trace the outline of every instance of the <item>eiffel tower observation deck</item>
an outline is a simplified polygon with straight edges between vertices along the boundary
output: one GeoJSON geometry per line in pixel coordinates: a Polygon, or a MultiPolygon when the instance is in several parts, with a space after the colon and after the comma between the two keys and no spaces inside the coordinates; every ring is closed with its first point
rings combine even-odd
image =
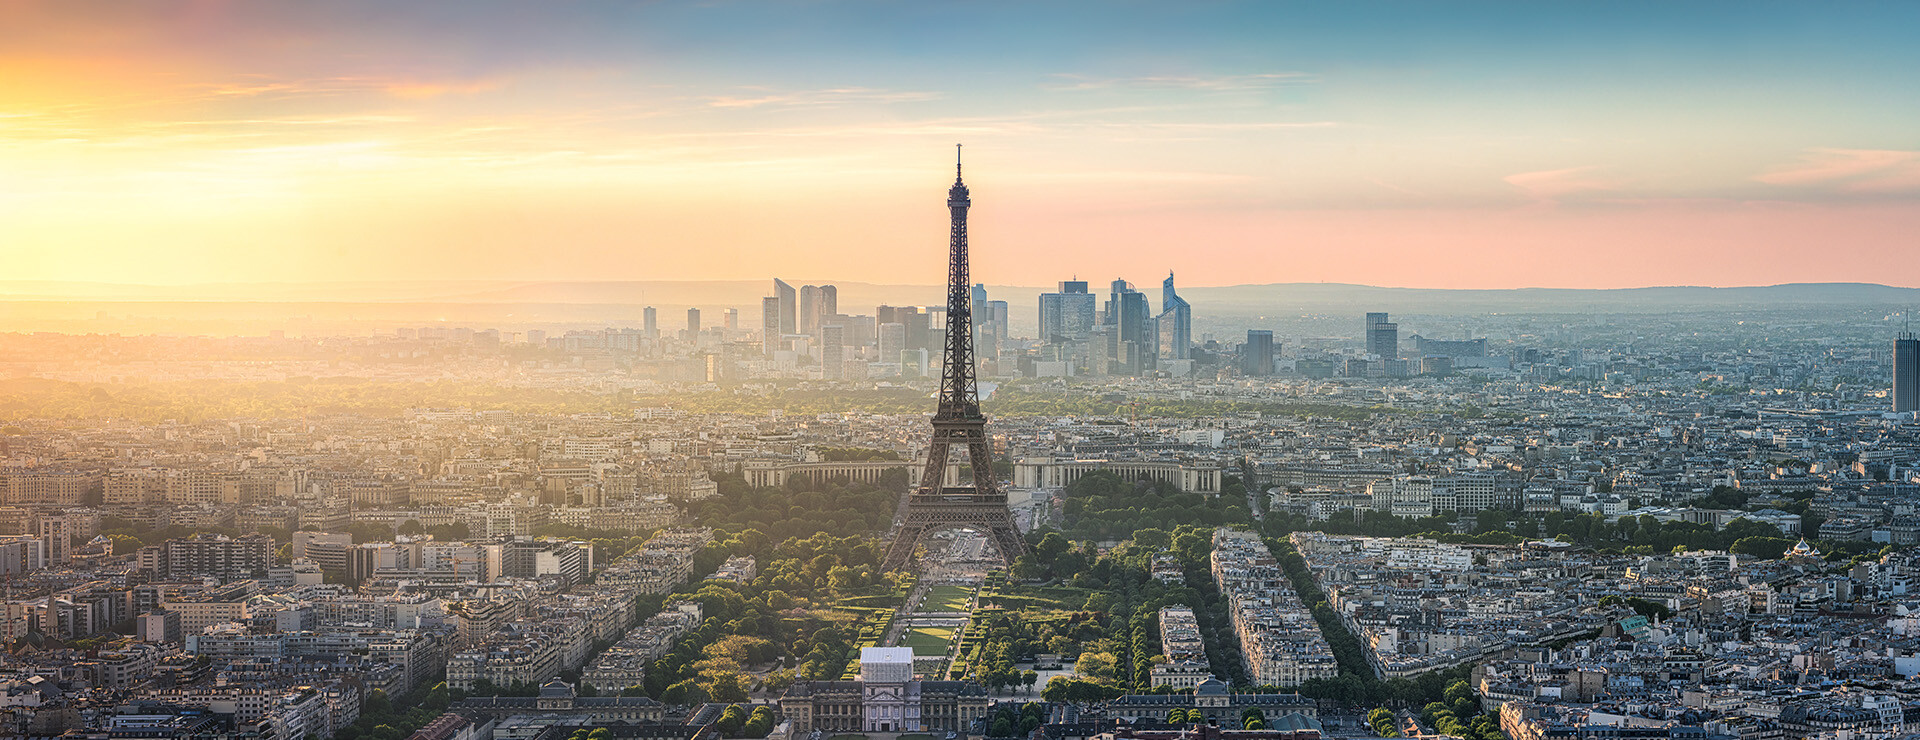
{"type": "Polygon", "coordinates": [[[970,529],[987,533],[1008,565],[1027,550],[993,474],[991,452],[985,430],[986,418],[980,409],[975,372],[968,247],[966,227],[971,198],[961,175],[957,144],[956,179],[948,193],[947,203],[951,218],[945,343],[938,405],[932,420],[933,431],[920,485],[903,498],[883,568],[890,571],[906,569],[923,537],[945,530],[970,529]],[[971,485],[944,486],[951,448],[964,446],[973,475],[971,485]]]}

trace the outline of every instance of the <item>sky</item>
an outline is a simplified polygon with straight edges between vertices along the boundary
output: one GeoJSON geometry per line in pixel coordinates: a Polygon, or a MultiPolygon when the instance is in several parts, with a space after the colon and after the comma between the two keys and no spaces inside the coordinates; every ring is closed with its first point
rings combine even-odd
{"type": "Polygon", "coordinates": [[[1316,281],[1433,288],[1612,287],[1856,281],[1920,287],[1920,50],[1920,3],[1620,2],[1004,2],[360,2],[0,0],[0,257],[7,279],[155,283],[458,279],[593,280],[762,279],[942,283],[954,143],[965,142],[975,277],[1004,286],[1121,277],[1148,285],[1172,269],[1187,286],[1316,281]]]}

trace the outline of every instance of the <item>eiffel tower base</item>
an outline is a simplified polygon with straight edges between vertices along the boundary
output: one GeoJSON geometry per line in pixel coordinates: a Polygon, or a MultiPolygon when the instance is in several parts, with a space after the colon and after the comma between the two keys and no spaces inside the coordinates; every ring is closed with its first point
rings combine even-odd
{"type": "Polygon", "coordinates": [[[969,487],[950,489],[946,495],[918,493],[911,494],[903,523],[895,532],[883,563],[883,571],[906,570],[924,537],[942,531],[964,528],[987,532],[1004,561],[1010,566],[1015,558],[1027,551],[1026,544],[1005,505],[1004,496],[995,496],[984,500],[969,487]]]}

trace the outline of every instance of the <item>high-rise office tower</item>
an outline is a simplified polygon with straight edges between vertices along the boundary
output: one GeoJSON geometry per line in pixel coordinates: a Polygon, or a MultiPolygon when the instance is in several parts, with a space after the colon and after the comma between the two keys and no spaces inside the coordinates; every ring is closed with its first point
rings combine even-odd
{"type": "Polygon", "coordinates": [[[805,285],[799,289],[798,300],[798,333],[811,336],[816,335],[820,326],[821,292],[819,286],[805,285]]]}
{"type": "Polygon", "coordinates": [[[737,330],[739,327],[739,312],[737,308],[727,308],[723,314],[724,328],[731,330],[737,330]]]}
{"type": "Polygon", "coordinates": [[[1246,342],[1241,349],[1241,359],[1243,371],[1246,375],[1262,377],[1272,375],[1274,370],[1273,345],[1273,333],[1269,330],[1248,330],[1246,342]]]}
{"type": "Polygon", "coordinates": [[[1912,332],[1902,332],[1896,340],[1894,351],[1893,412],[1920,412],[1920,341],[1912,332]]]}
{"type": "Polygon", "coordinates": [[[796,295],[795,289],[790,285],[779,279],[773,279],[774,297],[778,300],[779,322],[776,328],[778,334],[792,334],[797,332],[797,318],[796,295]]]}
{"type": "Polygon", "coordinates": [[[1158,365],[1155,358],[1158,332],[1153,325],[1153,318],[1145,295],[1136,290],[1127,281],[1115,279],[1112,284],[1104,322],[1114,330],[1109,335],[1108,357],[1119,365],[1118,373],[1137,374],[1154,369],[1158,365]]]}
{"type": "Polygon", "coordinates": [[[1379,356],[1385,360],[1399,359],[1398,346],[1397,324],[1389,321],[1389,314],[1382,312],[1369,312],[1365,318],[1365,343],[1367,352],[1379,356]]]}
{"type": "Polygon", "coordinates": [[[1039,296],[1039,338],[1044,342],[1057,342],[1084,339],[1097,323],[1097,300],[1088,290],[1088,283],[1084,281],[1060,281],[1058,291],[1054,293],[1044,293],[1039,296]]]}
{"type": "Polygon", "coordinates": [[[1038,296],[1038,324],[1037,329],[1038,339],[1044,343],[1055,343],[1069,340],[1065,326],[1066,320],[1066,294],[1055,292],[1053,293],[1043,293],[1038,296]]]}
{"type": "Polygon", "coordinates": [[[643,313],[643,327],[645,335],[649,338],[658,338],[657,311],[655,307],[649,306],[644,308],[643,313]]]}
{"type": "Polygon", "coordinates": [[[1110,284],[1109,298],[1103,307],[1101,324],[1117,326],[1119,322],[1120,300],[1119,296],[1134,291],[1133,286],[1125,280],[1117,279],[1110,284]]]}
{"type": "Polygon", "coordinates": [[[763,327],[762,332],[763,352],[770,356],[781,346],[783,338],[780,328],[781,312],[780,301],[779,297],[765,297],[762,304],[762,315],[763,327]]]}
{"type": "Polygon", "coordinates": [[[1182,360],[1191,359],[1191,334],[1192,312],[1191,305],[1176,293],[1172,271],[1163,283],[1163,309],[1158,319],[1159,347],[1159,358],[1171,360],[1182,360]]]}
{"type": "Polygon", "coordinates": [[[820,331],[821,339],[820,361],[823,379],[840,379],[844,376],[845,358],[844,327],[837,325],[822,326],[820,331]]]}
{"type": "Polygon", "coordinates": [[[689,308],[687,312],[687,330],[690,339],[698,336],[701,329],[701,314],[699,308],[689,308]]]}
{"type": "Polygon", "coordinates": [[[984,359],[997,359],[1000,341],[1004,338],[1005,321],[996,316],[996,306],[1003,310],[1006,304],[1004,301],[991,301],[983,284],[974,284],[969,290],[971,316],[973,320],[974,341],[977,357],[984,359]]]}
{"type": "Polygon", "coordinates": [[[819,313],[824,316],[828,316],[838,314],[837,303],[837,287],[829,284],[820,286],[820,302],[819,313]]]}
{"type": "Polygon", "coordinates": [[[905,348],[906,328],[904,324],[893,322],[879,324],[877,330],[877,342],[880,361],[885,362],[897,362],[905,348]]]}
{"type": "Polygon", "coordinates": [[[934,346],[931,337],[933,332],[932,327],[931,314],[921,310],[918,306],[896,307],[895,319],[906,327],[906,348],[911,349],[925,349],[934,346]]]}

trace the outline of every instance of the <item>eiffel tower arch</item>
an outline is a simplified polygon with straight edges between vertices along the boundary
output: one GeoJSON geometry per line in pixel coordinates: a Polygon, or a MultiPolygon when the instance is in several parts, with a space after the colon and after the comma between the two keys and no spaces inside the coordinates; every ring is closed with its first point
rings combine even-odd
{"type": "Polygon", "coordinates": [[[1006,564],[1028,551],[994,475],[984,413],[980,411],[975,372],[966,222],[971,196],[962,179],[957,160],[955,182],[949,191],[948,203],[951,219],[947,322],[940,391],[926,463],[919,486],[902,498],[883,568],[888,571],[906,569],[923,538],[938,531],[966,528],[987,532],[1006,564]],[[962,448],[974,473],[971,485],[948,487],[943,483],[953,448],[962,448]]]}

